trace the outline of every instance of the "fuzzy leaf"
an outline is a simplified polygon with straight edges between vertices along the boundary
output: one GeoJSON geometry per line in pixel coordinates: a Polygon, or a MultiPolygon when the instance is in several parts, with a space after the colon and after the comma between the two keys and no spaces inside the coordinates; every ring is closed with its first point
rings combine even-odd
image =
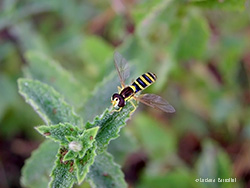
{"type": "Polygon", "coordinates": [[[94,164],[90,167],[90,171],[87,176],[92,188],[111,188],[109,187],[116,188],[124,188],[128,187],[124,179],[124,175],[121,170],[119,166],[113,161],[113,157],[108,153],[107,152],[103,152],[103,153],[97,156],[96,156],[94,164]]]}
{"type": "Polygon", "coordinates": [[[46,84],[37,81],[26,79],[19,79],[18,81],[19,93],[25,98],[26,102],[30,104],[36,112],[37,112],[47,125],[52,124],[64,123],[67,122],[77,126],[82,126],[82,121],[80,117],[75,114],[71,106],[70,106],[64,101],[62,96],[51,87],[46,84]]]}
{"type": "Polygon", "coordinates": [[[63,159],[63,161],[66,161],[73,160],[77,157],[77,153],[72,150],[69,150],[65,155],[63,159]]]}
{"type": "Polygon", "coordinates": [[[61,188],[65,188],[72,187],[75,182],[82,183],[86,175],[89,171],[89,167],[93,164],[95,155],[96,145],[94,144],[85,154],[83,158],[74,158],[74,160],[64,161],[63,160],[64,156],[67,151],[65,148],[61,148],[59,153],[57,156],[57,160],[53,170],[51,174],[52,178],[50,183],[50,187],[61,188]]]}
{"type": "Polygon", "coordinates": [[[93,143],[95,140],[96,134],[97,136],[97,132],[99,128],[100,127],[95,127],[90,129],[84,130],[84,131],[80,137],[79,136],[82,145],[83,147],[83,148],[79,153],[79,158],[82,158],[85,154],[87,150],[91,147],[92,147],[93,143]]]}
{"type": "Polygon", "coordinates": [[[52,169],[54,162],[56,159],[56,154],[59,147],[57,143],[47,140],[39,146],[39,148],[32,153],[31,157],[27,160],[26,161],[24,166],[22,169],[21,183],[23,187],[32,188],[43,188],[47,187],[49,180],[49,175],[52,169]]]}
{"type": "Polygon", "coordinates": [[[120,129],[125,125],[127,119],[128,120],[129,119],[131,111],[132,111],[134,107],[129,103],[119,112],[114,112],[112,113],[108,110],[105,111],[101,117],[97,117],[92,124],[88,122],[86,125],[86,128],[96,127],[98,126],[99,127],[99,131],[96,137],[97,147],[97,152],[98,154],[104,151],[107,147],[110,141],[118,137],[120,129]]]}
{"type": "Polygon", "coordinates": [[[59,152],[57,161],[52,173],[52,180],[50,184],[51,187],[59,187],[57,186],[63,187],[72,186],[77,178],[78,184],[82,183],[85,177],[89,170],[89,167],[93,164],[95,155],[96,145],[93,146],[97,132],[100,127],[95,127],[83,131],[78,128],[66,123],[67,124],[61,124],[49,126],[43,126],[37,127],[37,130],[45,136],[50,138],[64,146],[59,152]],[[70,141],[73,139],[75,141],[70,141]]]}
{"type": "Polygon", "coordinates": [[[94,146],[88,150],[83,158],[79,159],[79,158],[77,159],[75,165],[76,163],[76,169],[78,184],[81,184],[85,178],[87,174],[89,171],[90,166],[94,163],[94,158],[96,154],[95,152],[96,148],[96,145],[92,145],[94,146]]]}
{"type": "MultiPolygon", "coordinates": [[[[77,123],[65,120],[61,121],[50,121],[51,117],[46,106],[59,102],[55,98],[61,99],[60,95],[52,88],[38,81],[24,79],[20,79],[19,84],[20,92],[32,106],[37,108],[39,107],[43,110],[38,111],[41,116],[44,116],[48,123],[57,124],[61,122],[59,125],[53,125],[49,127],[44,126],[36,128],[42,133],[58,141],[62,141],[64,144],[57,156],[58,158],[52,172],[52,179],[50,183],[50,187],[71,187],[76,182],[81,183],[88,172],[90,166],[94,161],[95,153],[101,154],[97,163],[98,167],[91,170],[94,174],[97,169],[100,172],[104,172],[104,176],[108,177],[108,180],[102,176],[94,178],[102,178],[96,183],[104,181],[105,185],[102,186],[108,187],[111,185],[126,187],[126,184],[123,178],[123,174],[119,168],[113,161],[112,157],[108,153],[102,154],[110,141],[118,137],[120,129],[130,117],[133,106],[129,103],[119,112],[110,112],[110,110],[106,110],[103,114],[95,119],[93,123],[87,123],[86,126],[87,130],[82,131],[81,134],[70,134],[70,128],[75,128],[76,132],[80,131],[72,125],[78,125],[77,123]],[[79,149],[77,145],[81,141],[82,145],[88,146],[83,148],[82,153],[69,150],[67,143],[76,141],[78,143],[73,143],[73,148],[79,149]],[[111,168],[112,172],[107,176],[105,170],[111,168]],[[80,166],[82,160],[88,161],[84,166],[80,166]],[[101,165],[98,164],[104,162],[101,160],[106,160],[106,164],[101,165]],[[92,143],[95,143],[95,147],[93,147],[92,143]],[[64,129],[66,125],[68,128],[64,129]],[[41,92],[43,96],[40,96],[41,92]]],[[[71,108],[71,114],[67,115],[72,118],[74,114],[71,108]]],[[[66,110],[68,106],[64,101],[63,105],[66,104],[66,110]]],[[[99,105],[108,106],[102,104],[98,103],[99,105]]],[[[100,93],[98,97],[100,100],[100,93]]],[[[92,107],[91,104],[88,108],[92,107]]],[[[65,117],[62,113],[61,116],[65,117]]]]}
{"type": "Polygon", "coordinates": [[[100,114],[104,112],[107,107],[111,105],[110,100],[110,98],[114,92],[117,92],[117,85],[118,87],[120,83],[119,82],[117,73],[113,74],[111,74],[107,77],[99,84],[96,87],[94,91],[85,103],[79,113],[82,115],[84,120],[92,121],[95,118],[97,114],[100,114]],[[95,101],[97,102],[92,102],[95,101]]]}
{"type": "Polygon", "coordinates": [[[26,76],[40,81],[46,83],[54,88],[60,93],[64,96],[66,101],[75,106],[78,107],[82,104],[83,99],[87,92],[83,90],[79,82],[73,78],[73,76],[67,71],[62,67],[61,67],[59,63],[53,60],[41,53],[39,53],[35,51],[31,51],[26,54],[26,57],[29,63],[29,66],[24,69],[26,76]]]}
{"type": "Polygon", "coordinates": [[[94,141],[99,127],[94,127],[83,131],[76,127],[68,123],[62,124],[61,123],[57,125],[45,126],[40,126],[35,128],[43,135],[55,141],[61,143],[59,144],[67,148],[69,152],[65,155],[67,157],[62,160],[64,161],[68,161],[66,160],[72,159],[73,156],[78,156],[78,158],[82,158],[85,154],[88,149],[92,147],[94,141]],[[73,154],[77,152],[77,155],[73,154]],[[76,148],[79,147],[81,148],[76,148]]]}
{"type": "Polygon", "coordinates": [[[45,125],[37,127],[36,128],[37,131],[43,135],[57,142],[60,142],[61,145],[67,145],[69,142],[66,137],[67,136],[71,136],[76,137],[79,133],[80,135],[82,131],[78,130],[80,129],[70,124],[66,123],[65,124],[59,123],[61,124],[53,125],[49,126],[45,125]]]}
{"type": "Polygon", "coordinates": [[[75,172],[74,165],[73,161],[69,161],[63,162],[62,159],[62,155],[61,157],[59,153],[57,156],[56,164],[51,174],[52,177],[51,180],[50,184],[49,184],[51,188],[67,188],[72,187],[74,183],[76,180],[76,176],[75,172]]]}

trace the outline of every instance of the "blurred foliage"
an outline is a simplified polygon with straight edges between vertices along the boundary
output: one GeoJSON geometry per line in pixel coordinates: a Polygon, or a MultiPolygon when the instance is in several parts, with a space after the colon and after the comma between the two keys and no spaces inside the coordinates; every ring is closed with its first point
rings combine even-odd
{"type": "MultiPolygon", "coordinates": [[[[155,93],[167,99],[176,109],[176,113],[168,115],[141,105],[123,130],[120,137],[110,144],[109,151],[123,168],[126,181],[133,187],[246,187],[250,185],[250,151],[249,147],[250,131],[250,92],[249,88],[250,76],[250,4],[247,0],[158,0],[96,1],[22,0],[1,0],[0,5],[0,145],[0,187],[20,187],[20,172],[25,160],[41,141],[41,137],[32,127],[43,124],[42,120],[23,100],[17,93],[17,79],[21,77],[33,78],[48,84],[64,95],[65,101],[74,106],[85,122],[92,122],[94,117],[101,114],[110,104],[110,97],[116,90],[119,83],[113,62],[113,53],[116,49],[128,60],[131,68],[131,81],[146,71],[153,71],[158,77],[158,81],[144,92],[155,93]],[[237,178],[237,183],[196,183],[195,178],[233,178],[237,178]],[[105,89],[100,89],[100,85],[106,85],[105,89]],[[99,107],[98,102],[104,106],[99,107]]],[[[78,187],[90,187],[87,183],[78,187]]]]}

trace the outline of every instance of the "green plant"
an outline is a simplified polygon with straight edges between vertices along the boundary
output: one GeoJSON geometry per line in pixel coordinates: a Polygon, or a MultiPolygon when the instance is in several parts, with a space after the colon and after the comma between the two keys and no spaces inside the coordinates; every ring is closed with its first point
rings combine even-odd
{"type": "MultiPolygon", "coordinates": [[[[111,112],[110,109],[105,109],[103,113],[95,117],[94,121],[83,123],[83,118],[74,111],[79,111],[80,114],[92,112],[88,109],[94,108],[94,105],[89,105],[85,107],[85,111],[80,109],[84,106],[77,106],[77,97],[81,98],[80,94],[74,94],[75,98],[71,98],[71,94],[65,93],[64,89],[73,93],[81,90],[77,82],[73,82],[73,78],[55,62],[48,58],[36,52],[32,52],[27,55],[30,61],[30,66],[25,69],[26,74],[31,78],[22,78],[18,80],[19,93],[25,98],[26,102],[30,104],[43,120],[46,124],[36,127],[36,130],[47,138],[51,139],[44,142],[32,155],[27,161],[22,171],[21,183],[26,187],[45,187],[49,183],[50,187],[72,187],[74,183],[80,184],[86,179],[94,187],[126,187],[126,183],[123,176],[124,176],[120,168],[114,161],[112,157],[106,150],[110,141],[117,138],[121,128],[130,117],[133,106],[128,104],[119,112],[111,112]],[[52,75],[57,75],[54,79],[50,79],[52,75]],[[55,90],[56,87],[61,93],[55,90]],[[41,81],[34,80],[38,78],[41,81]]],[[[97,88],[106,88],[115,84],[111,79],[108,79],[101,85],[97,88]]],[[[100,100],[98,104],[99,108],[106,108],[110,107],[100,100]]],[[[98,90],[90,98],[91,101],[94,97],[100,97],[98,90]]],[[[110,96],[105,95],[101,97],[110,99],[110,96]]],[[[89,103],[86,99],[85,104],[89,103]]]]}
{"type": "MultiPolygon", "coordinates": [[[[250,81],[249,62],[250,36],[249,38],[250,2],[245,0],[158,0],[120,1],[88,1],[14,0],[2,0],[0,8],[0,148],[0,187],[21,187],[19,179],[22,173],[21,183],[23,187],[47,187],[51,173],[58,155],[66,155],[64,151],[59,150],[59,143],[43,137],[34,130],[34,125],[57,126],[60,122],[65,126],[74,126],[79,133],[77,141],[84,130],[90,129],[96,116],[101,119],[110,105],[110,96],[117,91],[118,81],[112,62],[112,56],[115,46],[130,62],[132,79],[148,70],[157,74],[158,81],[148,89],[149,93],[158,93],[176,107],[177,113],[166,116],[142,105],[142,110],[136,110],[136,114],[124,129],[119,132],[120,136],[108,144],[108,151],[112,156],[106,153],[106,148],[101,152],[96,144],[99,129],[91,148],[95,150],[95,163],[88,169],[99,173],[86,174],[84,183],[74,187],[89,188],[89,181],[93,186],[110,185],[106,182],[112,177],[119,180],[123,179],[119,166],[113,165],[114,161],[122,167],[129,186],[138,188],[193,187],[217,187],[224,188],[243,187],[249,184],[249,169],[247,165],[249,160],[250,116],[249,85],[250,81]],[[46,86],[46,95],[53,88],[48,97],[56,95],[56,98],[60,98],[59,103],[30,99],[35,93],[24,94],[45,122],[43,122],[18,94],[16,84],[19,76],[46,86]],[[195,182],[196,178],[233,178],[237,177],[237,182],[210,183],[206,182],[195,182]],[[27,161],[23,167],[24,162],[41,139],[46,139],[27,161]],[[103,171],[104,168],[115,173],[110,175],[103,171]],[[140,169],[132,168],[138,164],[142,164],[140,169]],[[57,59],[60,63],[51,59],[57,59]]],[[[75,163],[72,173],[77,173],[77,163],[75,163]]],[[[79,174],[80,181],[84,174],[79,174]]],[[[64,143],[63,149],[69,145],[64,143]]],[[[72,170],[71,166],[66,171],[72,170]]],[[[77,174],[74,181],[77,182],[77,174]]]]}

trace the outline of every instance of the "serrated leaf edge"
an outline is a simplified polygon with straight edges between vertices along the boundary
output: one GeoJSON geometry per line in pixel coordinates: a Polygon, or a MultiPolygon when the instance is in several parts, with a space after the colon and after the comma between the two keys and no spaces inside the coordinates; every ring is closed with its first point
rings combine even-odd
{"type": "Polygon", "coordinates": [[[42,118],[46,125],[50,125],[51,123],[48,116],[40,110],[39,111],[39,106],[31,99],[30,98],[25,92],[21,91],[22,83],[25,85],[25,84],[29,84],[26,82],[35,82],[44,85],[44,87],[51,89],[55,96],[59,96],[59,100],[61,100],[62,104],[69,107],[71,109],[71,113],[72,117],[76,118],[77,120],[79,117],[80,125],[76,125],[76,126],[81,127],[82,125],[82,119],[75,113],[74,108],[67,103],[61,95],[61,94],[57,92],[54,88],[45,83],[41,82],[37,80],[23,78],[19,78],[17,81],[18,83],[18,92],[22,95],[26,102],[27,103],[31,105],[31,106],[41,118],[42,118]]]}

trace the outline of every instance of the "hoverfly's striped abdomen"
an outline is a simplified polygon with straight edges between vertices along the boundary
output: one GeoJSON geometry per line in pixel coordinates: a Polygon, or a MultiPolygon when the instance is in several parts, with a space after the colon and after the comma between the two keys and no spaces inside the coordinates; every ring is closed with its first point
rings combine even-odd
{"type": "Polygon", "coordinates": [[[157,78],[155,74],[150,72],[148,72],[144,74],[139,77],[133,82],[132,86],[134,86],[133,88],[135,93],[139,92],[139,91],[143,90],[155,82],[157,78]]]}

